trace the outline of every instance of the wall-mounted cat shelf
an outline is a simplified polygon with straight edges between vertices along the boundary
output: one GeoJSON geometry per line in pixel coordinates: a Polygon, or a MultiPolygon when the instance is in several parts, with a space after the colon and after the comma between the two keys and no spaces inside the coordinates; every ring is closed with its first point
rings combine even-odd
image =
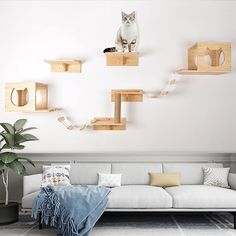
{"type": "Polygon", "coordinates": [[[117,93],[121,94],[121,101],[124,102],[142,102],[143,100],[143,92],[144,94],[143,90],[140,90],[131,89],[127,90],[112,90],[111,95],[112,95],[111,98],[112,102],[115,102],[115,96],[117,93]]]}
{"type": "Polygon", "coordinates": [[[141,90],[112,90],[112,96],[111,94],[112,102],[114,102],[114,118],[112,117],[108,117],[94,118],[94,119],[91,123],[92,126],[94,130],[125,130],[126,128],[126,119],[121,117],[121,102],[138,102],[143,100],[143,91],[141,90]]]}
{"type": "Polygon", "coordinates": [[[30,82],[26,83],[7,83],[5,86],[5,111],[8,112],[50,112],[58,110],[60,109],[55,108],[48,108],[48,85],[40,83],[37,83],[30,82]]]}
{"type": "Polygon", "coordinates": [[[80,73],[81,71],[81,61],[77,60],[45,60],[45,62],[51,65],[51,72],[65,72],[76,73],[80,73]]]}
{"type": "Polygon", "coordinates": [[[231,71],[231,44],[227,42],[197,42],[197,43],[188,49],[188,69],[181,69],[177,70],[177,73],[182,74],[218,74],[227,73],[231,71]]]}
{"type": "Polygon", "coordinates": [[[124,53],[120,52],[107,52],[106,54],[105,52],[106,58],[106,62],[107,66],[138,66],[139,64],[139,53],[137,52],[128,52],[124,53]]]}

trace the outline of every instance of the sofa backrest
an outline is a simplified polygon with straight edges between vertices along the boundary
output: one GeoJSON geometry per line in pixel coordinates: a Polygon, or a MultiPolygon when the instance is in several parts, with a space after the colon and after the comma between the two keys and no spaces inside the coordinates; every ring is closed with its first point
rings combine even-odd
{"type": "Polygon", "coordinates": [[[112,173],[121,173],[122,175],[122,185],[148,185],[149,183],[149,172],[157,172],[162,173],[162,163],[113,163],[112,166],[112,173]]]}
{"type": "Polygon", "coordinates": [[[181,177],[181,184],[184,185],[198,185],[203,184],[203,172],[202,168],[205,167],[211,167],[215,168],[219,167],[223,167],[224,166],[220,163],[163,163],[163,171],[164,173],[173,172],[179,172],[181,177]]]}
{"type": "Polygon", "coordinates": [[[71,184],[77,184],[97,185],[98,181],[98,173],[111,173],[111,164],[109,163],[72,163],[71,165],[70,174],[70,178],[71,184]]]}

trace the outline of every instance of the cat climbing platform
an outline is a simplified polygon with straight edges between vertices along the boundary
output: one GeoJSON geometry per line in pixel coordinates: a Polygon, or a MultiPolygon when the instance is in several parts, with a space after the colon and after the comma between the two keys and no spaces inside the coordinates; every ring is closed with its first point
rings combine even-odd
{"type": "Polygon", "coordinates": [[[218,74],[227,73],[231,71],[231,44],[227,42],[197,42],[197,43],[188,49],[188,69],[181,69],[177,70],[177,73],[182,74],[218,74]]]}
{"type": "Polygon", "coordinates": [[[45,62],[51,65],[51,72],[63,72],[80,73],[81,71],[81,61],[77,60],[45,60],[45,62]]]}
{"type": "Polygon", "coordinates": [[[126,53],[120,52],[107,52],[106,54],[105,52],[106,58],[106,65],[109,66],[138,66],[139,64],[139,53],[137,52],[124,52],[126,53]]]}
{"type": "Polygon", "coordinates": [[[8,112],[52,112],[58,110],[57,108],[48,108],[48,85],[46,84],[30,82],[25,82],[27,83],[9,83],[5,84],[5,111],[8,112]]]}
{"type": "Polygon", "coordinates": [[[112,90],[111,95],[111,99],[113,103],[114,101],[114,117],[108,117],[94,118],[94,119],[91,123],[92,126],[94,130],[125,130],[126,128],[126,119],[121,117],[121,102],[139,102],[143,101],[143,91],[141,90],[136,90],[132,89],[130,90],[112,90]]]}

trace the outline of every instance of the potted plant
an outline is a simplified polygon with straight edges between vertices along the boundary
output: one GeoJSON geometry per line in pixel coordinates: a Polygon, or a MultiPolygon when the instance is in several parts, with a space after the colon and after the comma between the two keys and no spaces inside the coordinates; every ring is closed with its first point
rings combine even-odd
{"type": "Polygon", "coordinates": [[[11,170],[15,172],[20,175],[26,175],[26,169],[23,162],[26,162],[33,166],[35,165],[30,159],[22,157],[18,154],[12,151],[15,150],[21,150],[26,147],[21,143],[38,140],[38,138],[33,135],[25,132],[30,130],[37,129],[35,127],[25,128],[24,130],[24,126],[27,121],[26,119],[19,119],[12,125],[8,123],[0,123],[0,125],[3,129],[0,135],[0,175],[2,178],[5,189],[5,202],[0,204],[0,224],[5,224],[15,222],[18,220],[18,203],[14,202],[9,202],[8,188],[9,180],[9,171],[11,170]],[[10,152],[1,152],[5,149],[10,149],[10,152]]]}

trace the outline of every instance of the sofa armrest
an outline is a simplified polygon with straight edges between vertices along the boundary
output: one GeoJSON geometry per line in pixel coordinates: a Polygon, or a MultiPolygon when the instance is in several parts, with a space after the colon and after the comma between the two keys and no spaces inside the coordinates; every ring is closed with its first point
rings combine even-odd
{"type": "Polygon", "coordinates": [[[40,190],[42,179],[42,174],[37,174],[33,175],[25,176],[23,178],[23,194],[24,196],[30,193],[35,192],[40,190]]]}
{"type": "Polygon", "coordinates": [[[236,190],[236,174],[234,173],[230,173],[229,176],[229,184],[231,188],[232,189],[236,190]]]}

